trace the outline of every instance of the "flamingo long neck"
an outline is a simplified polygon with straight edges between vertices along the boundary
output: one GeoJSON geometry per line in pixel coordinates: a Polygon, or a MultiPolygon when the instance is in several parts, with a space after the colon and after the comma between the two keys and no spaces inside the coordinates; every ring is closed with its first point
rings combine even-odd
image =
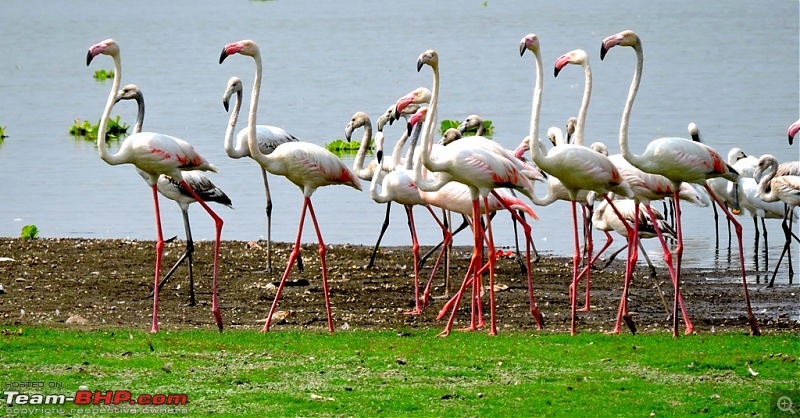
{"type": "Polygon", "coordinates": [[[620,127],[620,134],[619,141],[622,156],[634,166],[639,167],[644,163],[643,159],[639,156],[633,154],[630,150],[628,142],[628,132],[630,116],[634,101],[638,91],[641,79],[643,66],[643,52],[641,44],[637,42],[633,47],[636,53],[636,67],[629,91],[622,117],[620,127]]]}
{"type": "Polygon", "coordinates": [[[592,84],[592,73],[588,61],[584,60],[581,64],[585,73],[585,85],[584,92],[576,126],[576,130],[574,136],[574,144],[584,146],[584,134],[586,117],[591,96],[592,84]]]}
{"type": "Polygon", "coordinates": [[[540,144],[539,137],[540,113],[542,100],[543,80],[543,67],[540,54],[538,50],[533,51],[536,65],[536,79],[532,102],[532,107],[531,122],[529,136],[529,147],[531,151],[532,159],[536,164],[541,166],[545,160],[546,154],[541,152],[543,145],[540,144]]]}
{"type": "Polygon", "coordinates": [[[360,178],[368,178],[372,174],[369,170],[364,168],[365,157],[370,146],[372,135],[372,127],[371,123],[368,119],[364,125],[364,131],[361,143],[354,162],[353,169],[356,175],[360,178]]]}
{"type": "Polygon", "coordinates": [[[111,155],[106,148],[106,135],[108,120],[113,107],[115,103],[115,97],[121,83],[121,60],[119,52],[112,55],[114,63],[114,76],[112,85],[103,114],[102,114],[98,131],[97,145],[99,154],[102,160],[111,165],[116,165],[126,163],[126,159],[119,153],[111,155]]]}
{"type": "Polygon", "coordinates": [[[779,200],[779,198],[771,186],[771,181],[775,178],[777,170],[777,163],[772,163],[768,169],[768,173],[760,179],[757,189],[757,194],[760,199],[766,202],[774,202],[779,200]]]}
{"type": "Polygon", "coordinates": [[[431,66],[433,73],[433,82],[430,103],[422,129],[422,146],[414,172],[414,179],[415,183],[420,190],[427,191],[435,191],[445,184],[444,176],[440,175],[436,181],[431,182],[426,179],[422,171],[423,167],[428,170],[438,172],[444,169],[443,165],[431,159],[431,153],[433,138],[434,122],[438,105],[439,85],[439,74],[438,63],[431,66]]]}
{"type": "Polygon", "coordinates": [[[268,155],[263,154],[258,146],[256,130],[257,109],[262,77],[262,62],[260,52],[258,50],[253,56],[256,68],[255,78],[252,91],[249,116],[248,119],[248,143],[251,157],[262,165],[268,172],[273,164],[273,159],[268,155]]]}
{"type": "Polygon", "coordinates": [[[145,111],[145,106],[143,96],[139,94],[134,97],[137,103],[137,116],[133,131],[134,134],[142,132],[143,127],[143,123],[145,111]]]}
{"type": "Polygon", "coordinates": [[[370,195],[373,200],[378,203],[384,203],[388,201],[382,194],[378,192],[378,186],[382,181],[381,177],[383,177],[383,166],[385,162],[385,157],[378,165],[373,172],[370,185],[370,195]]]}
{"type": "MultiPolygon", "coordinates": [[[[415,151],[421,132],[422,125],[416,125],[412,133],[411,138],[411,142],[407,151],[406,156],[406,162],[405,167],[408,171],[413,169],[413,162],[415,151]]],[[[399,153],[398,154],[397,159],[395,167],[400,166],[399,153]]],[[[407,134],[405,137],[407,138],[407,134]]],[[[402,141],[403,143],[406,141],[402,141]]]]}
{"type": "MultiPolygon", "coordinates": [[[[238,119],[243,97],[243,93],[241,89],[238,89],[236,93],[236,97],[233,109],[229,119],[228,125],[225,133],[224,148],[228,156],[234,158],[240,158],[247,155],[249,148],[245,148],[245,144],[241,143],[237,144],[237,148],[233,146],[233,138],[238,119]]],[[[248,138],[249,136],[249,130],[248,132],[248,138]]]]}

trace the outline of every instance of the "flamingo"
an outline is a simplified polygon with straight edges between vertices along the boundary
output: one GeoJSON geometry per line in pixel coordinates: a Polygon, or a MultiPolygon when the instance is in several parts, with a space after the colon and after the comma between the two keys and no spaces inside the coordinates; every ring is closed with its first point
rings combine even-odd
{"type": "MultiPolygon", "coordinates": [[[[256,125],[256,140],[260,151],[264,154],[270,154],[281,144],[289,142],[296,142],[300,140],[282,128],[269,125],[256,125]]],[[[266,170],[261,166],[261,170],[266,200],[265,211],[266,215],[267,251],[267,266],[264,272],[272,273],[271,218],[273,207],[266,170]]],[[[252,158],[248,145],[248,128],[243,128],[236,134],[236,142],[234,146],[232,134],[224,143],[224,149],[229,157],[235,159],[246,157],[252,158]]],[[[242,88],[240,80],[238,87],[230,82],[223,97],[223,102],[227,103],[232,95],[238,91],[241,95],[242,88]]],[[[298,258],[298,270],[303,271],[302,258],[298,258]]],[[[261,72],[261,67],[257,66],[256,71],[261,72]]]]}
{"type": "MultiPolygon", "coordinates": [[[[594,191],[610,201],[606,193],[611,191],[620,196],[631,197],[631,190],[611,161],[603,155],[581,145],[584,126],[580,121],[585,120],[585,104],[589,102],[585,98],[581,108],[584,115],[579,115],[574,144],[566,144],[555,147],[546,155],[540,152],[539,125],[543,79],[543,70],[540,52],[540,41],[534,33],[524,36],[520,44],[520,55],[523,56],[526,50],[532,51],[536,66],[536,82],[533,95],[531,121],[529,137],[532,161],[545,172],[558,178],[569,192],[572,209],[574,239],[573,278],[570,290],[571,308],[571,335],[576,333],[575,313],[576,309],[576,289],[579,276],[579,267],[581,256],[579,245],[576,204],[580,190],[594,191]]],[[[563,60],[562,67],[567,62],[563,60]]]]}
{"type": "Polygon", "coordinates": [[[256,66],[256,75],[253,87],[248,123],[248,141],[251,157],[272,174],[285,177],[301,189],[304,196],[297,236],[285,271],[282,277],[262,332],[268,331],[283,288],[291,270],[292,265],[299,254],[300,244],[306,211],[311,217],[319,243],[319,251],[321,262],[322,278],[329,332],[334,332],[329,295],[325,259],[326,249],[318,224],[311,200],[311,196],[317,188],[332,185],[345,185],[361,191],[360,179],[334,154],[322,147],[304,142],[287,142],[280,145],[270,154],[266,155],[262,153],[258,146],[256,131],[256,116],[261,83],[261,70],[262,64],[260,51],[256,43],[250,39],[227,44],[222,50],[219,61],[221,64],[229,55],[239,54],[253,58],[256,66]]]}
{"type": "MultiPolygon", "coordinates": [[[[768,287],[773,287],[778,267],[784,255],[789,252],[792,237],[792,233],[788,223],[792,218],[794,213],[794,208],[800,204],[800,175],[796,174],[789,174],[781,175],[780,171],[780,167],[777,160],[774,156],[768,154],[760,156],[758,166],[755,173],[754,178],[758,185],[757,193],[759,198],[767,202],[771,202],[782,201],[786,206],[784,218],[782,226],[785,234],[785,239],[784,248],[777,263],[775,271],[768,287]]],[[[791,255],[789,255],[789,272],[790,278],[793,274],[791,259],[791,255]]]]}
{"type": "MultiPolygon", "coordinates": [[[[182,263],[188,259],[188,263],[190,290],[190,299],[189,306],[195,306],[196,302],[194,286],[192,256],[194,249],[188,213],[188,206],[196,201],[188,191],[184,189],[180,182],[170,177],[162,175],[158,178],[157,185],[158,192],[177,203],[182,213],[187,240],[185,251],[160,282],[159,289],[163,288],[167,281],[182,263]]],[[[232,203],[230,199],[224,192],[201,173],[192,171],[181,171],[181,177],[205,202],[212,201],[232,208],[232,203]]],[[[119,90],[114,100],[115,104],[122,100],[135,100],[137,104],[137,117],[133,130],[134,134],[142,132],[145,108],[143,94],[137,85],[129,84],[119,90]]],[[[138,168],[135,169],[145,181],[149,181],[150,175],[138,168]]]]}
{"type": "Polygon", "coordinates": [[[759,235],[758,218],[760,218],[763,231],[765,252],[766,250],[768,254],[767,231],[765,220],[766,218],[773,219],[784,219],[786,212],[785,204],[779,200],[771,202],[765,201],[758,196],[758,184],[754,178],[740,176],[738,183],[730,183],[729,189],[737,188],[738,192],[738,205],[747,212],[753,219],[755,234],[755,253],[758,254],[759,235]]]}
{"type": "Polygon", "coordinates": [[[475,130],[475,136],[484,136],[485,130],[483,119],[479,116],[474,114],[469,116],[459,125],[457,129],[462,135],[469,131],[475,130]]]}
{"type": "Polygon", "coordinates": [[[797,120],[799,121],[794,122],[788,129],[788,141],[791,146],[794,138],[797,134],[799,130],[800,132],[800,119],[797,120]]]}
{"type": "Polygon", "coordinates": [[[622,154],[632,165],[646,172],[660,174],[673,181],[677,240],[677,246],[675,250],[676,274],[673,279],[674,291],[673,314],[673,336],[677,336],[678,327],[677,308],[680,295],[680,270],[683,251],[682,232],[680,218],[680,201],[677,195],[678,185],[683,182],[695,183],[704,187],[714,201],[724,212],[734,225],[737,235],[742,282],[747,314],[751,335],[760,335],[758,323],[752,311],[747,284],[744,263],[741,226],[705,182],[710,178],[723,177],[733,181],[738,180],[738,174],[727,165],[716,151],[704,144],[681,138],[662,138],[651,141],[642,155],[634,155],[629,148],[627,134],[631,110],[640,83],[643,64],[643,51],[639,36],[630,29],[605,38],[601,46],[601,59],[605,58],[608,51],[615,46],[619,45],[633,48],[637,58],[636,67],[621,121],[619,142],[622,154]]]}
{"type": "MultiPolygon", "coordinates": [[[[154,297],[151,333],[158,333],[158,299],[159,277],[164,244],[158,200],[157,182],[160,175],[166,175],[176,179],[182,179],[181,171],[199,170],[216,172],[217,168],[195,151],[191,144],[181,139],[157,133],[147,132],[139,132],[124,139],[117,154],[110,154],[106,147],[106,130],[108,119],[115,102],[116,95],[121,83],[121,67],[120,48],[117,42],[112,39],[108,39],[91,46],[87,54],[87,66],[100,54],[110,56],[114,62],[114,78],[106,105],[100,120],[97,143],[98,151],[101,159],[110,165],[132,164],[149,175],[148,183],[152,189],[157,231],[154,289],[153,293],[154,297]]],[[[220,240],[223,221],[184,180],[180,180],[183,186],[214,220],[216,228],[212,286],[212,312],[218,329],[222,332],[223,324],[218,302],[217,287],[217,278],[220,240]]]]}
{"type": "MultiPolygon", "coordinates": [[[[732,213],[737,215],[741,212],[738,206],[738,199],[734,198],[734,193],[737,193],[737,189],[728,187],[733,183],[723,177],[717,177],[706,180],[706,183],[722,202],[727,206],[732,208],[732,213]]],[[[749,170],[749,177],[751,177],[756,163],[757,165],[757,158],[754,165],[753,162],[754,157],[748,157],[741,148],[734,147],[729,150],[727,157],[727,164],[732,167],[739,173],[740,177],[746,175],[741,170],[746,166],[740,165],[737,169],[736,164],[741,159],[746,159],[745,165],[754,167],[749,170]]],[[[718,214],[716,206],[712,206],[714,215],[717,246],[719,245],[718,230],[718,214]]],[[[727,221],[729,245],[731,237],[731,225],[729,220],[727,221]]]]}
{"type": "MultiPolygon", "coordinates": [[[[353,171],[362,180],[371,181],[373,173],[378,165],[384,173],[389,172],[402,164],[401,156],[403,147],[409,136],[406,131],[396,145],[392,154],[392,164],[380,164],[373,161],[365,168],[364,163],[366,155],[371,146],[372,136],[372,125],[368,115],[363,112],[356,112],[345,127],[345,138],[349,141],[353,132],[357,129],[363,127],[364,132],[353,166],[353,171]]],[[[377,240],[373,248],[367,268],[373,268],[380,243],[388,227],[390,218],[391,201],[388,201],[384,220],[377,240]]],[[[390,119],[395,108],[394,104],[378,119],[378,131],[375,136],[383,137],[383,127],[390,119]]],[[[405,117],[414,113],[420,108],[417,104],[404,109],[400,116],[405,117]]]]}
{"type": "MultiPolygon", "coordinates": [[[[421,191],[436,191],[452,180],[469,186],[472,200],[472,212],[474,235],[474,249],[468,272],[460,290],[455,296],[452,314],[445,329],[440,335],[444,336],[449,334],[462,293],[472,279],[473,285],[473,294],[477,296],[482,262],[482,232],[480,226],[480,209],[479,198],[483,199],[486,210],[486,234],[489,252],[488,268],[489,272],[490,325],[489,335],[497,334],[494,298],[494,274],[495,252],[491,224],[488,209],[488,196],[496,187],[507,187],[514,188],[529,196],[532,189],[531,181],[527,176],[533,176],[533,171],[517,168],[523,165],[512,154],[498,145],[484,139],[471,140],[463,139],[438,150],[435,155],[431,155],[433,124],[438,103],[439,85],[439,56],[435,50],[427,50],[418,57],[417,64],[418,72],[424,64],[432,68],[433,76],[433,83],[429,109],[423,127],[422,148],[417,159],[413,179],[421,191]],[[437,179],[431,182],[422,177],[422,164],[430,171],[439,173],[437,179]]],[[[530,292],[531,310],[540,326],[541,322],[532,292],[530,292]]],[[[398,110],[412,102],[414,98],[409,98],[398,104],[398,110]]],[[[474,310],[468,330],[476,329],[474,310]]],[[[528,261],[530,248],[528,244],[528,261]]]]}
{"type": "MultiPolygon", "coordinates": [[[[380,166],[374,170],[370,186],[370,192],[372,199],[378,203],[385,203],[396,202],[405,206],[411,236],[414,267],[414,278],[415,308],[405,314],[419,315],[427,304],[431,280],[426,287],[424,304],[420,302],[419,291],[419,280],[420,266],[419,247],[413,214],[413,206],[422,205],[428,210],[445,235],[444,245],[446,246],[452,238],[447,229],[438,218],[430,207],[420,195],[419,191],[413,180],[413,173],[411,169],[399,168],[381,176],[385,159],[383,153],[384,135],[376,135],[376,154],[380,166]],[[381,190],[377,191],[380,184],[381,190]]],[[[441,254],[431,274],[432,280],[441,259],[441,254]]],[[[415,136],[419,136],[419,129],[416,129],[415,136]]]]}

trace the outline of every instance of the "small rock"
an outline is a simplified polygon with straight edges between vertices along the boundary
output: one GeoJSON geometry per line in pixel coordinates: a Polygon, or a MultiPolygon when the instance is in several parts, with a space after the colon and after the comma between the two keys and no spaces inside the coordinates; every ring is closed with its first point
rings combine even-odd
{"type": "Polygon", "coordinates": [[[172,362],[167,362],[169,363],[165,363],[162,367],[162,370],[169,373],[172,370],[173,364],[172,362]]]}
{"type": "Polygon", "coordinates": [[[84,325],[88,324],[88,320],[78,315],[72,315],[64,322],[68,324],[73,324],[84,325]]]}
{"type": "Polygon", "coordinates": [[[0,286],[0,294],[5,294],[6,292],[3,286],[1,284],[0,286]]]}
{"type": "Polygon", "coordinates": [[[19,282],[23,282],[27,281],[23,278],[16,278],[15,281],[19,283],[19,282]]]}

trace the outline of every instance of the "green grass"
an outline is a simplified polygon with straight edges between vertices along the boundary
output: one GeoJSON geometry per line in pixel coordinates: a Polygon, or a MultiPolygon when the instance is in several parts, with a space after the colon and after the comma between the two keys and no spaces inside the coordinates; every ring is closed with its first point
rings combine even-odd
{"type": "Polygon", "coordinates": [[[20,334],[6,331],[2,337],[0,372],[3,382],[43,382],[63,387],[43,389],[46,394],[73,393],[83,384],[91,390],[130,390],[134,394],[188,394],[188,415],[285,416],[611,416],[768,415],[771,391],[798,389],[798,351],[800,335],[776,334],[753,338],[740,334],[705,334],[674,339],[665,334],[621,335],[580,334],[574,337],[544,332],[505,333],[493,338],[481,333],[455,333],[447,338],[435,338],[436,331],[342,331],[333,335],[307,331],[274,331],[267,334],[239,331],[176,331],[152,335],[137,331],[120,330],[82,331],[27,328],[20,334]]]}

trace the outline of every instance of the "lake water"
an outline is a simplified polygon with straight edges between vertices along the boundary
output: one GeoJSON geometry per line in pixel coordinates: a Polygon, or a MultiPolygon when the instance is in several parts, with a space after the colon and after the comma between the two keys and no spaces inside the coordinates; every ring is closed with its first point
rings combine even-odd
{"type": "MultiPolygon", "coordinates": [[[[633,152],[641,152],[650,140],[663,136],[685,136],[688,122],[698,123],[705,142],[725,155],[732,146],[756,156],[769,152],[782,160],[798,159],[798,148],[787,145],[785,128],[799,117],[798,2],[786,0],[763,3],[750,1],[590,2],[475,1],[335,2],[299,1],[144,1],[116,4],[74,0],[69,2],[4,0],[4,22],[0,29],[0,110],[0,121],[9,136],[0,146],[0,236],[18,236],[23,225],[36,224],[42,237],[69,237],[154,239],[151,193],[131,166],[110,167],[98,158],[94,143],[72,139],[67,130],[75,118],[98,120],[112,83],[93,80],[94,70],[114,68],[109,57],[100,56],[87,68],[84,60],[89,46],[110,36],[122,47],[123,82],[140,85],[148,102],[145,129],[185,138],[221,170],[211,179],[233,199],[235,210],[218,207],[225,222],[222,239],[253,240],[265,237],[264,199],[258,167],[249,159],[231,160],[221,147],[228,116],[220,102],[228,77],[239,75],[250,89],[254,72],[252,60],[237,55],[218,65],[219,52],[226,43],[249,38],[260,43],[265,73],[258,121],[284,127],[301,139],[321,145],[341,136],[352,114],[362,110],[375,117],[403,93],[431,83],[430,69],[415,72],[416,58],[429,47],[439,51],[442,82],[439,117],[459,120],[475,112],[496,125],[494,139],[512,149],[528,132],[534,72],[533,59],[518,56],[519,40],[532,31],[540,37],[546,70],[542,125],[559,127],[579,110],[584,78],[580,69],[568,68],[555,80],[550,69],[558,56],[578,47],[587,51],[593,65],[594,87],[587,125],[587,143],[602,140],[616,153],[619,121],[635,61],[633,50],[620,48],[599,61],[600,40],[623,29],[636,29],[643,41],[645,56],[644,78],[633,113],[630,131],[633,152]]],[[[340,187],[321,189],[313,196],[323,232],[328,243],[372,244],[385,211],[370,200],[369,193],[340,187]]],[[[731,264],[726,239],[716,252],[711,208],[684,207],[685,267],[724,268],[731,264]]],[[[540,220],[533,227],[538,250],[559,255],[570,255],[572,246],[568,204],[560,202],[536,210],[540,220]]],[[[291,241],[295,234],[302,194],[285,179],[272,177],[274,240],[291,241]]],[[[385,245],[406,245],[409,241],[403,211],[396,207],[385,245]]],[[[165,235],[184,235],[177,206],[162,198],[165,235]]],[[[192,213],[195,239],[213,239],[213,225],[195,204],[192,213]]],[[[429,244],[440,239],[430,220],[419,210],[420,243],[429,244]]],[[[499,216],[494,228],[498,245],[511,245],[512,235],[507,216],[499,216]]],[[[778,221],[769,221],[771,268],[783,241],[778,221]]],[[[748,266],[754,268],[752,220],[742,217],[748,266]]],[[[134,104],[119,104],[112,112],[131,124],[136,116],[134,104]]],[[[314,242],[313,227],[307,226],[303,242],[314,242]]],[[[659,262],[658,248],[650,241],[648,250],[659,262]]],[[[400,137],[400,128],[391,126],[386,135],[400,137]]],[[[469,246],[471,239],[464,234],[456,243],[469,246]]]]}

